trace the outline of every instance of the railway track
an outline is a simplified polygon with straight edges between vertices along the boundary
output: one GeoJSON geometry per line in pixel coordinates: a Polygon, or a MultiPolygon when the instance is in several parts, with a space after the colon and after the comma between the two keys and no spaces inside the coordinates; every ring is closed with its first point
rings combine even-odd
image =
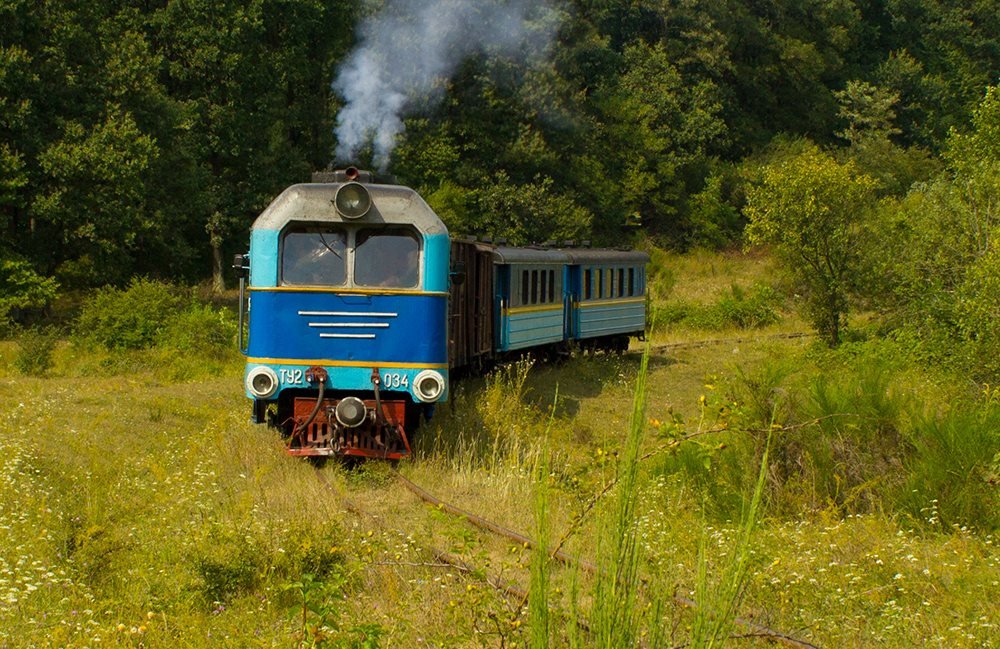
{"type": "Polygon", "coordinates": [[[651,352],[659,352],[677,349],[691,349],[711,346],[721,344],[742,344],[752,342],[758,342],[762,340],[781,340],[807,338],[815,337],[816,334],[805,332],[791,332],[789,333],[780,333],[763,336],[743,337],[708,339],[692,341],[685,341],[673,343],[662,343],[650,346],[651,352]]]}
{"type": "MultiPolygon", "coordinates": [[[[537,544],[530,537],[442,500],[393,469],[392,474],[397,483],[402,486],[423,502],[433,506],[436,510],[445,512],[497,537],[527,548],[537,549],[537,544]]],[[[528,601],[529,593],[525,588],[510,580],[474,565],[446,550],[427,545],[423,548],[436,560],[463,574],[475,577],[488,584],[506,597],[512,606],[511,614],[519,617],[528,601]]],[[[737,617],[733,622],[744,631],[738,637],[747,638],[756,638],[796,649],[819,649],[815,645],[749,620],[737,617]]],[[[380,528],[397,532],[377,514],[368,510],[337,490],[320,470],[315,474],[325,488],[337,496],[346,510],[375,522],[380,528]]],[[[592,575],[597,574],[598,568],[594,564],[574,557],[557,548],[547,550],[552,559],[568,567],[592,575]]],[[[674,594],[673,601],[679,606],[692,609],[698,605],[693,599],[674,594]]],[[[585,631],[589,630],[588,623],[580,618],[571,621],[585,631]]]]}

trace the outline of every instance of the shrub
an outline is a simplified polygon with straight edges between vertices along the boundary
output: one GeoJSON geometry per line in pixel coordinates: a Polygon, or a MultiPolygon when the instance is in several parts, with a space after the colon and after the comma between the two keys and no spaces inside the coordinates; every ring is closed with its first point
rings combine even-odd
{"type": "Polygon", "coordinates": [[[33,328],[22,332],[17,341],[17,352],[14,362],[15,367],[24,375],[33,376],[42,376],[51,368],[52,356],[58,337],[55,330],[48,328],[33,328]]]}
{"type": "Polygon", "coordinates": [[[170,349],[199,354],[218,354],[234,348],[237,331],[237,324],[231,312],[224,309],[217,310],[208,305],[193,304],[186,309],[170,317],[165,324],[157,339],[157,345],[170,349]]]}
{"type": "Polygon", "coordinates": [[[778,322],[780,318],[776,310],[781,298],[774,289],[767,285],[755,284],[747,291],[733,284],[728,294],[722,296],[716,303],[705,310],[708,327],[717,329],[732,328],[749,329],[762,327],[778,322]]]}
{"type": "Polygon", "coordinates": [[[58,283],[54,279],[41,276],[35,272],[29,263],[22,260],[5,258],[0,260],[0,322],[6,322],[9,318],[18,316],[21,311],[32,309],[43,309],[55,298],[58,287],[58,283]]]}
{"type": "Polygon", "coordinates": [[[693,305],[681,302],[670,302],[665,304],[653,306],[650,313],[651,328],[655,330],[663,327],[667,327],[685,322],[692,314],[697,309],[693,305]]]}
{"type": "Polygon", "coordinates": [[[84,304],[76,326],[76,335],[82,341],[98,344],[110,350],[141,349],[153,346],[166,323],[178,309],[182,301],[175,287],[169,284],[146,279],[134,279],[126,289],[107,287],[100,290],[84,304]]]}
{"type": "Polygon", "coordinates": [[[675,325],[714,331],[729,329],[754,329],[774,324],[780,320],[778,309],[781,299],[779,293],[769,286],[761,284],[755,284],[748,289],[734,285],[714,303],[703,306],[682,302],[671,302],[653,307],[651,311],[651,322],[654,328],[675,325]]]}

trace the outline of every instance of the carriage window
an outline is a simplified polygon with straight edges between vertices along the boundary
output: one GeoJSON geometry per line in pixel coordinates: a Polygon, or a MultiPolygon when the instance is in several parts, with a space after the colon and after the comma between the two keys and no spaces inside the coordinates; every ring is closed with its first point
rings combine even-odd
{"type": "Polygon", "coordinates": [[[607,269],[606,273],[607,277],[606,284],[607,282],[607,297],[614,297],[614,269],[607,269]]]}
{"type": "Polygon", "coordinates": [[[635,286],[635,268],[628,268],[628,295],[632,296],[636,295],[635,286]]]}
{"type": "Polygon", "coordinates": [[[547,284],[548,274],[543,269],[540,273],[541,277],[540,300],[542,303],[546,302],[546,296],[548,287],[547,284]]]}
{"type": "Polygon", "coordinates": [[[602,269],[598,269],[597,274],[598,284],[596,297],[600,298],[604,297],[604,273],[602,269]]]}
{"type": "Polygon", "coordinates": [[[590,299],[592,291],[592,274],[591,269],[587,268],[584,272],[584,299],[590,299]]]}
{"type": "Polygon", "coordinates": [[[618,296],[620,297],[625,295],[624,291],[625,287],[624,274],[624,269],[619,267],[618,272],[618,296]]]}
{"type": "Polygon", "coordinates": [[[362,286],[375,286],[395,288],[411,288],[416,287],[419,275],[419,257],[420,243],[416,235],[409,230],[397,228],[361,229],[356,235],[355,256],[355,284],[362,286]]]}
{"type": "Polygon", "coordinates": [[[313,228],[293,230],[285,233],[282,244],[282,254],[281,271],[282,282],[286,284],[332,286],[343,286],[346,282],[346,268],[347,232],[337,229],[320,229],[313,228]]]}
{"type": "Polygon", "coordinates": [[[549,282],[548,300],[551,304],[555,302],[555,270],[548,270],[549,282]]]}
{"type": "Polygon", "coordinates": [[[530,303],[533,304],[537,304],[538,294],[538,270],[532,270],[531,273],[530,290],[531,288],[530,303]]]}

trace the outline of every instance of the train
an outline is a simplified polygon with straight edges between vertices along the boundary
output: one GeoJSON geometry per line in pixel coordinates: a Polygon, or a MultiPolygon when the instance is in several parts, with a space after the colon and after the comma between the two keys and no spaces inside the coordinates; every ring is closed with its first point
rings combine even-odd
{"type": "Polygon", "coordinates": [[[416,191],[352,167],[313,174],[313,181],[289,186],[253,221],[248,253],[235,256],[233,267],[240,283],[239,340],[246,362],[243,387],[251,403],[251,421],[279,429],[291,455],[383,458],[397,460],[410,455],[413,433],[449,395],[451,379],[524,354],[548,357],[574,351],[624,351],[632,337],[643,338],[647,322],[647,253],[624,249],[599,249],[571,244],[515,247],[502,242],[450,235],[446,226],[416,191]]]}

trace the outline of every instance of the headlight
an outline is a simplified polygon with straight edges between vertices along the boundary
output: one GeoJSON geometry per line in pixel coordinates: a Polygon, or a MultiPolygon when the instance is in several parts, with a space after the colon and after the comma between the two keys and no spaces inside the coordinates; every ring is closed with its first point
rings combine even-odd
{"type": "Polygon", "coordinates": [[[247,375],[246,380],[246,384],[247,390],[259,399],[265,399],[270,397],[277,391],[278,385],[278,377],[274,370],[269,367],[263,366],[258,366],[250,371],[247,375]]]}
{"type": "Polygon", "coordinates": [[[339,401],[334,410],[335,417],[339,423],[348,428],[356,427],[363,423],[367,415],[367,410],[363,402],[358,397],[349,396],[339,401]]]}
{"type": "Polygon", "coordinates": [[[369,210],[371,206],[371,198],[367,189],[362,185],[356,182],[350,182],[341,186],[337,191],[334,200],[335,206],[338,212],[347,219],[356,219],[365,215],[369,210]]]}
{"type": "Polygon", "coordinates": [[[423,402],[436,402],[442,395],[445,388],[445,380],[441,374],[433,370],[424,370],[417,375],[413,383],[416,396],[423,402]]]}

